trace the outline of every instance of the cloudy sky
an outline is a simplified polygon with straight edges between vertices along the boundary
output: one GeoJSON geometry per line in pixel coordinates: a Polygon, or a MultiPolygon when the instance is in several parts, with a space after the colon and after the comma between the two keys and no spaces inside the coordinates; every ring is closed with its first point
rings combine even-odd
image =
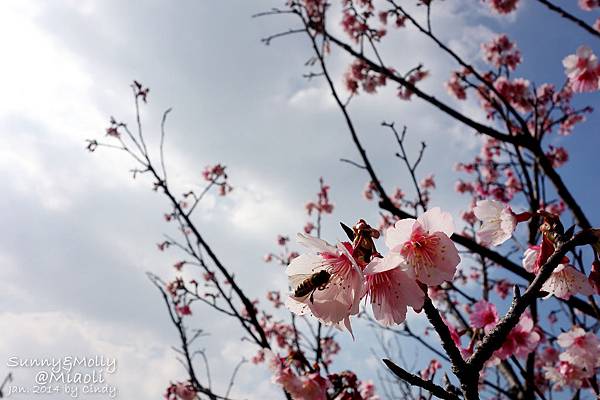
{"type": "MultiPolygon", "coordinates": [[[[262,255],[274,249],[278,233],[293,235],[306,222],[302,205],[316,194],[320,175],[331,185],[336,214],[327,220],[323,235],[331,240],[340,238],[337,221],[377,220],[377,210],[360,197],[367,178],[339,158],[358,159],[342,120],[322,82],[302,79],[310,49],[304,37],[288,37],[263,46],[260,38],[296,25],[294,20],[281,17],[254,19],[250,15],[284,3],[280,1],[189,0],[169,1],[66,0],[60,1],[4,0],[0,5],[0,41],[3,57],[0,79],[0,175],[3,191],[0,201],[4,228],[0,234],[0,376],[9,371],[5,362],[10,356],[30,357],[104,354],[118,359],[118,370],[111,379],[120,389],[121,398],[158,399],[169,381],[185,377],[170,347],[178,341],[156,290],[145,277],[146,270],[170,279],[177,254],[156,252],[156,244],[169,229],[161,217],[168,204],[152,190],[149,180],[130,178],[131,159],[107,150],[90,154],[84,151],[86,138],[101,138],[110,116],[133,123],[129,84],[134,78],[151,87],[149,104],[143,110],[147,135],[157,137],[162,111],[173,106],[168,124],[167,157],[173,183],[180,192],[201,186],[201,170],[206,164],[226,163],[234,191],[227,199],[207,197],[197,222],[214,248],[251,296],[263,298],[265,291],[287,287],[281,269],[262,263],[262,255]]],[[[454,163],[477,152],[478,139],[419,101],[408,103],[394,99],[393,88],[377,97],[360,96],[351,104],[360,134],[386,184],[411,190],[405,173],[393,157],[391,136],[379,126],[382,119],[408,125],[411,151],[423,140],[429,144],[422,172],[435,174],[439,184],[433,202],[458,213],[466,200],[453,193],[454,163]]],[[[533,2],[526,1],[514,16],[500,19],[489,14],[486,8],[470,0],[448,1],[433,14],[437,33],[468,59],[480,60],[479,43],[499,32],[510,32],[526,56],[520,74],[538,83],[563,81],[560,60],[588,38],[533,2]]],[[[564,139],[574,161],[563,171],[587,212],[598,218],[595,207],[600,190],[595,177],[598,144],[597,117],[593,117],[571,138],[564,139]]],[[[215,388],[225,388],[232,368],[248,352],[235,322],[219,318],[208,310],[197,309],[193,324],[212,333],[204,342],[212,363],[215,388]]],[[[385,47],[389,59],[404,69],[423,62],[433,75],[423,86],[444,100],[451,101],[441,86],[453,64],[410,29],[399,34],[385,47]]],[[[239,398],[272,398],[279,394],[264,371],[247,366],[241,372],[235,394],[239,398]]],[[[359,370],[361,378],[374,378],[378,362],[369,352],[376,346],[368,331],[359,328],[359,340],[341,339],[347,351],[338,366],[363,356],[369,359],[359,370]]],[[[349,61],[335,52],[329,60],[337,76],[349,61]]],[[[12,369],[17,384],[31,384],[31,371],[12,369]]],[[[459,104],[466,113],[481,117],[474,103],[459,104]]],[[[579,103],[595,105],[597,97],[585,95],[579,103]]]]}

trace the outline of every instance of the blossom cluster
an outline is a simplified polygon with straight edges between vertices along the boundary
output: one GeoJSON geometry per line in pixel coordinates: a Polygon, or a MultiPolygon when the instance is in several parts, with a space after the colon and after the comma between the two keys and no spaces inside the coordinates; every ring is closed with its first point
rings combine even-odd
{"type": "Polygon", "coordinates": [[[347,371],[337,374],[333,374],[323,377],[318,370],[304,374],[295,374],[293,366],[298,361],[291,359],[283,359],[270,351],[266,351],[266,360],[273,375],[272,381],[280,385],[291,395],[294,400],[327,400],[331,399],[336,400],[379,400],[379,396],[376,395],[372,381],[359,381],[354,373],[347,371]],[[334,393],[333,397],[327,393],[334,393]]]}
{"type": "Polygon", "coordinates": [[[496,37],[489,42],[482,45],[485,60],[492,65],[498,68],[506,67],[510,70],[515,70],[517,66],[521,63],[521,54],[514,42],[511,42],[507,36],[503,34],[496,37]]]}
{"type": "Polygon", "coordinates": [[[564,349],[558,356],[551,359],[543,368],[545,372],[545,377],[556,384],[558,389],[570,386],[577,389],[587,384],[587,380],[592,378],[596,375],[596,370],[600,365],[600,338],[591,332],[587,332],[582,328],[574,325],[570,330],[559,335],[557,341],[558,345],[564,349]]]}
{"type": "Polygon", "coordinates": [[[220,195],[224,196],[231,192],[233,188],[228,182],[228,176],[226,172],[226,167],[221,164],[217,164],[210,166],[206,166],[202,173],[203,179],[211,184],[218,186],[220,195]]]}
{"type": "Polygon", "coordinates": [[[353,229],[354,236],[352,242],[341,242],[334,246],[320,239],[298,233],[298,242],[308,250],[292,261],[286,270],[292,291],[286,302],[287,308],[299,315],[310,313],[323,323],[352,331],[350,317],[359,313],[360,299],[367,298],[372,307],[375,318],[384,325],[399,324],[405,320],[408,306],[419,311],[423,306],[426,286],[435,286],[452,279],[460,260],[457,250],[450,237],[454,231],[452,216],[438,208],[433,208],[415,219],[402,219],[385,232],[385,243],[389,250],[387,255],[382,256],[375,250],[372,238],[380,236],[378,232],[361,220],[353,229]],[[313,282],[322,270],[326,272],[327,280],[323,282],[313,282]],[[309,290],[303,291],[297,290],[307,286],[309,290]]]}
{"type": "Polygon", "coordinates": [[[569,80],[570,85],[574,92],[589,92],[598,90],[600,87],[600,67],[598,64],[598,59],[589,47],[582,45],[577,49],[576,53],[568,56],[562,61],[565,68],[565,72],[569,80]]]}
{"type": "MultiPolygon", "coordinates": [[[[494,200],[484,200],[478,201],[473,213],[482,221],[482,225],[477,234],[480,243],[487,245],[500,245],[510,239],[518,223],[528,220],[531,216],[527,211],[516,215],[508,205],[494,200]]],[[[553,295],[558,298],[568,300],[572,295],[579,294],[587,296],[592,295],[594,290],[587,276],[570,264],[568,257],[564,257],[563,263],[559,264],[553,271],[549,279],[544,282],[542,289],[548,296],[553,295]]],[[[554,249],[554,245],[544,236],[540,245],[530,247],[523,254],[522,263],[525,270],[536,275],[554,249]]]]}
{"type": "Polygon", "coordinates": [[[193,400],[197,398],[197,391],[191,382],[176,382],[178,383],[173,383],[168,387],[164,396],[164,400],[193,400]]]}

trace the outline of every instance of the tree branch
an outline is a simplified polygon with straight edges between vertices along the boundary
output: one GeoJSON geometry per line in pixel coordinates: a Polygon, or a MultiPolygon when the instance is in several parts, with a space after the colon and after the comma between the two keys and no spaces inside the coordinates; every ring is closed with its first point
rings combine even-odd
{"type": "Polygon", "coordinates": [[[427,381],[418,376],[408,372],[388,359],[383,359],[384,364],[398,377],[411,385],[420,387],[428,391],[433,395],[444,400],[460,400],[460,397],[447,391],[442,387],[435,384],[431,381],[427,381]]]}

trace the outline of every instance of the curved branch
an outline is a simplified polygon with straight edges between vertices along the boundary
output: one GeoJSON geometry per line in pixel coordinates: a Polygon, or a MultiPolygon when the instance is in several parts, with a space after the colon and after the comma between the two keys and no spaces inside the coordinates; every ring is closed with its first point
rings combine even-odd
{"type": "Polygon", "coordinates": [[[594,28],[584,21],[578,18],[559,7],[547,0],[536,0],[540,3],[544,5],[552,11],[558,13],[562,17],[574,23],[588,32],[597,38],[600,38],[600,32],[596,31],[594,28]]]}

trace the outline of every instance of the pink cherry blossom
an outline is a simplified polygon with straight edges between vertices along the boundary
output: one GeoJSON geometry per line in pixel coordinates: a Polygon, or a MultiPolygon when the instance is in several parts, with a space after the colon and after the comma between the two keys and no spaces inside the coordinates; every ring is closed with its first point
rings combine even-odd
{"type": "Polygon", "coordinates": [[[559,359],[559,352],[553,347],[548,347],[550,346],[543,348],[538,354],[538,359],[541,364],[545,365],[552,364],[556,363],[559,359]]]}
{"type": "Polygon", "coordinates": [[[502,279],[498,281],[497,281],[494,287],[496,292],[499,296],[501,299],[505,299],[508,295],[512,285],[511,284],[508,280],[502,279]]]}
{"type": "Polygon", "coordinates": [[[600,366],[600,338],[591,332],[587,332],[582,328],[574,325],[571,330],[560,334],[557,341],[560,346],[565,349],[565,351],[568,355],[568,359],[573,363],[581,366],[588,371],[593,371],[595,368],[600,366]]]}
{"type": "Polygon", "coordinates": [[[428,189],[433,188],[434,190],[436,186],[435,182],[434,175],[430,175],[421,180],[419,184],[422,189],[428,189]]]}
{"type": "MultiPolygon", "coordinates": [[[[429,76],[429,71],[422,69],[420,65],[419,67],[413,70],[408,76],[407,81],[414,85],[429,76]]],[[[409,89],[401,85],[398,89],[398,97],[404,100],[410,100],[413,94],[412,90],[409,89]]]]}
{"type": "Polygon", "coordinates": [[[294,400],[327,400],[327,390],[331,383],[327,379],[322,377],[316,372],[298,376],[292,370],[289,365],[271,351],[269,350],[264,350],[264,357],[270,370],[273,374],[272,381],[280,385],[291,395],[294,400]]]}
{"type": "Polygon", "coordinates": [[[294,373],[288,365],[285,365],[282,359],[270,350],[264,350],[264,357],[267,363],[267,365],[273,374],[272,378],[272,382],[280,385],[287,391],[291,393],[297,391],[301,386],[300,379],[294,373]]]}
{"type": "Polygon", "coordinates": [[[466,100],[466,88],[461,79],[461,75],[455,71],[451,75],[449,81],[445,82],[445,86],[449,94],[453,96],[459,100],[466,100]]]}
{"type": "Polygon", "coordinates": [[[190,306],[186,304],[187,305],[181,305],[176,306],[176,310],[179,315],[183,316],[187,316],[192,314],[192,312],[190,306]]]}
{"type": "Polygon", "coordinates": [[[404,219],[396,222],[393,228],[389,228],[386,233],[385,242],[390,250],[379,268],[379,272],[398,267],[407,271],[419,281],[430,286],[434,286],[453,279],[457,266],[460,262],[460,257],[456,248],[450,237],[454,231],[454,223],[451,215],[437,207],[429,210],[416,219],[404,219]]]}
{"type": "Polygon", "coordinates": [[[380,397],[376,394],[375,390],[375,386],[372,380],[365,380],[360,382],[358,388],[360,395],[363,400],[380,400],[380,397]]]}
{"type": "MultiPolygon", "coordinates": [[[[494,87],[504,99],[508,100],[511,105],[517,110],[524,113],[531,111],[533,108],[533,97],[530,90],[530,81],[520,78],[511,80],[504,76],[501,76],[493,82],[494,87]]],[[[484,107],[492,113],[495,112],[494,107],[490,104],[488,99],[484,97],[484,107]]]]}
{"type": "MultiPolygon", "coordinates": [[[[542,286],[543,291],[548,292],[548,296],[553,295],[558,298],[565,299],[569,299],[571,295],[579,293],[587,296],[593,294],[594,290],[587,277],[582,273],[569,264],[559,264],[547,281],[542,286]]],[[[525,251],[522,264],[527,271],[535,274],[539,271],[541,260],[540,246],[532,246],[525,251]]]]}
{"type": "Polygon", "coordinates": [[[580,8],[586,11],[591,11],[595,8],[600,7],[600,1],[596,0],[579,0],[578,4],[580,8]]]}
{"type": "Polygon", "coordinates": [[[543,284],[542,289],[555,297],[567,300],[573,295],[579,293],[588,296],[593,294],[593,289],[586,276],[571,265],[567,264],[560,264],[553,272],[549,279],[543,284]]]}
{"type": "Polygon", "coordinates": [[[300,385],[295,390],[290,392],[294,400],[327,400],[327,389],[330,384],[328,380],[320,376],[321,375],[317,372],[300,376],[300,385]]]}
{"type": "Polygon", "coordinates": [[[510,41],[508,37],[504,34],[502,34],[494,38],[489,42],[482,44],[482,49],[484,52],[484,57],[487,62],[498,68],[505,66],[511,70],[515,70],[517,66],[521,61],[521,53],[516,47],[515,43],[510,41]]]}
{"type": "Polygon", "coordinates": [[[519,0],[487,0],[487,1],[492,9],[499,14],[507,14],[515,10],[517,7],[519,0]]]}
{"type": "Polygon", "coordinates": [[[496,308],[494,304],[490,303],[485,300],[480,300],[474,304],[473,309],[469,317],[471,324],[474,328],[483,328],[486,333],[497,324],[498,316],[496,308]]]}
{"type": "Polygon", "coordinates": [[[551,162],[553,167],[556,168],[563,166],[569,159],[569,156],[567,151],[564,147],[560,146],[556,147],[549,145],[549,151],[545,154],[551,162]]]}
{"type": "Polygon", "coordinates": [[[510,206],[494,200],[479,200],[473,210],[478,219],[482,221],[482,225],[477,234],[480,243],[484,245],[492,245],[496,246],[505,242],[511,238],[517,224],[517,219],[510,206]]]}
{"type": "Polygon", "coordinates": [[[165,393],[164,398],[168,400],[193,400],[197,398],[197,392],[194,387],[190,382],[179,382],[175,384],[171,384],[165,393]]]}
{"type": "Polygon", "coordinates": [[[412,277],[407,272],[403,271],[399,268],[385,270],[387,264],[382,260],[377,258],[365,268],[366,280],[366,292],[372,307],[373,312],[375,319],[385,326],[402,323],[406,319],[407,305],[418,311],[422,308],[425,294],[412,277]],[[384,271],[378,272],[383,265],[384,271]]]}
{"type": "Polygon", "coordinates": [[[589,92],[598,90],[599,86],[600,70],[598,64],[598,59],[589,47],[582,45],[577,50],[576,54],[570,55],[563,59],[563,65],[565,68],[565,72],[569,80],[570,85],[574,92],[589,92]]]}
{"type": "Polygon", "coordinates": [[[514,355],[514,356],[522,358],[526,357],[530,352],[534,351],[540,341],[541,337],[539,333],[535,330],[534,321],[528,314],[522,315],[518,324],[511,331],[508,335],[501,348],[494,353],[496,357],[502,360],[514,355]]]}
{"type": "Polygon", "coordinates": [[[539,271],[538,259],[540,248],[540,246],[531,246],[524,252],[524,256],[522,262],[524,269],[531,273],[535,274],[539,271]]]}
{"type": "Polygon", "coordinates": [[[557,389],[562,389],[563,387],[570,386],[576,388],[581,387],[584,380],[588,377],[589,373],[583,368],[564,359],[563,352],[560,356],[560,360],[556,366],[547,366],[543,367],[545,374],[545,378],[553,382],[557,385],[557,389]]]}
{"type": "Polygon", "coordinates": [[[441,364],[438,360],[434,359],[429,362],[429,363],[427,367],[420,371],[420,375],[422,379],[427,380],[433,380],[433,378],[438,370],[442,368],[441,364]]]}
{"type": "Polygon", "coordinates": [[[322,322],[328,325],[344,326],[351,332],[350,316],[358,313],[360,300],[363,292],[364,278],[360,268],[350,253],[348,244],[339,244],[335,247],[324,241],[308,235],[298,234],[298,242],[307,248],[309,252],[294,258],[286,270],[292,291],[313,274],[323,270],[327,271],[330,275],[329,281],[324,287],[318,288],[310,295],[295,297],[293,293],[287,298],[286,305],[294,314],[303,315],[309,312],[322,322]]]}
{"type": "Polygon", "coordinates": [[[600,340],[593,332],[587,332],[582,328],[574,325],[570,330],[559,335],[557,342],[565,350],[559,356],[559,360],[557,365],[549,365],[544,368],[546,378],[556,383],[559,387],[570,386],[576,388],[581,387],[585,380],[592,377],[595,373],[595,369],[600,366],[600,340]]]}

